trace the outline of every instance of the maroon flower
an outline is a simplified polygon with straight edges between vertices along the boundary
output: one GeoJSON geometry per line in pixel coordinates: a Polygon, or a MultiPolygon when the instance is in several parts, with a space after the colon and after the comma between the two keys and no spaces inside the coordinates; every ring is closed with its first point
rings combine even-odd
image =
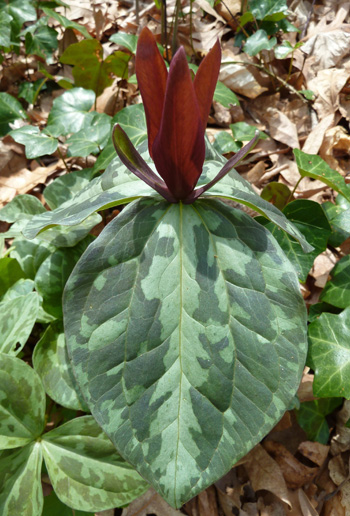
{"type": "Polygon", "coordinates": [[[114,128],[113,139],[118,154],[122,162],[135,174],[171,202],[192,202],[202,193],[213,185],[234,166],[253,145],[253,141],[231,158],[213,181],[198,189],[194,189],[201,174],[205,156],[205,147],[204,136],[206,125],[219,72],[221,59],[221,50],[218,40],[202,62],[193,81],[190,72],[183,47],[178,50],[172,59],[168,73],[163,59],[160,54],[155,40],[149,29],[144,28],[139,37],[136,55],[136,74],[144,106],[147,124],[149,152],[163,181],[153,172],[136,150],[123,130],[118,124],[114,128]]]}

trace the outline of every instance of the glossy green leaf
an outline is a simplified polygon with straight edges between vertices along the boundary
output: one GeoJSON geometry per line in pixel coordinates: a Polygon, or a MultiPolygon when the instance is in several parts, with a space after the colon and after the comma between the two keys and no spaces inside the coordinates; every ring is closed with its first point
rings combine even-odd
{"type": "Polygon", "coordinates": [[[284,40],[281,45],[276,46],[274,49],[275,57],[278,59],[284,59],[288,57],[291,52],[293,52],[294,48],[288,40],[284,40]]]}
{"type": "Polygon", "coordinates": [[[65,284],[76,263],[87,246],[91,242],[91,238],[86,238],[74,247],[70,247],[59,249],[47,257],[40,266],[35,278],[35,287],[37,291],[43,298],[43,307],[45,311],[57,318],[62,318],[62,295],[65,284]]]}
{"type": "Polygon", "coordinates": [[[220,131],[216,136],[215,140],[213,144],[214,149],[221,154],[225,154],[228,153],[233,152],[235,153],[239,151],[243,143],[235,141],[229,133],[225,131],[220,131]]]}
{"type": "Polygon", "coordinates": [[[218,81],[214,92],[213,100],[220,103],[222,105],[227,108],[229,108],[232,106],[239,105],[239,101],[235,93],[224,84],[222,82],[218,81]]]}
{"type": "Polygon", "coordinates": [[[340,308],[345,308],[350,306],[350,254],[340,259],[336,264],[330,273],[330,279],[326,284],[319,299],[340,308]]]}
{"type": "Polygon", "coordinates": [[[43,493],[41,483],[42,452],[40,443],[36,442],[14,450],[7,450],[0,453],[0,512],[2,516],[40,516],[42,511],[43,503],[43,493]]]}
{"type": "Polygon", "coordinates": [[[328,399],[323,399],[305,402],[300,405],[300,409],[296,411],[298,423],[306,433],[309,440],[319,442],[323,444],[327,444],[329,440],[329,436],[330,430],[325,417],[330,414],[342,403],[342,399],[336,398],[326,398],[328,399]]]}
{"type": "Polygon", "coordinates": [[[16,195],[5,207],[0,210],[0,220],[12,223],[22,219],[28,215],[30,216],[42,213],[46,211],[39,199],[32,195],[24,194],[22,195],[16,195]]]}
{"type": "Polygon", "coordinates": [[[261,193],[261,197],[267,201],[271,203],[279,209],[282,210],[285,206],[291,197],[291,192],[287,185],[283,183],[275,182],[269,182],[263,189],[261,193]]]}
{"type": "Polygon", "coordinates": [[[277,13],[282,13],[286,14],[288,9],[287,5],[286,0],[249,0],[248,6],[250,11],[257,20],[262,20],[277,13]]]}
{"type": "Polygon", "coordinates": [[[96,113],[89,121],[89,125],[84,127],[79,131],[73,134],[66,142],[68,146],[68,156],[79,156],[86,157],[90,154],[98,154],[106,145],[111,132],[111,128],[112,118],[104,113],[96,113]]]}
{"type": "Polygon", "coordinates": [[[137,42],[138,38],[136,35],[118,31],[117,33],[113,34],[110,38],[110,40],[120,46],[127,48],[133,54],[137,53],[136,52],[137,42]]]}
{"type": "Polygon", "coordinates": [[[335,247],[337,247],[343,243],[346,239],[350,237],[350,202],[341,195],[336,196],[336,204],[331,202],[327,202],[322,205],[325,211],[329,221],[332,229],[332,233],[329,239],[329,244],[335,247]]]}
{"type": "MultiPolygon", "coordinates": [[[[247,142],[253,139],[258,128],[245,122],[238,122],[230,125],[234,139],[241,142],[247,142]]],[[[260,131],[259,139],[267,139],[267,135],[261,131],[260,131]]]]}
{"type": "Polygon", "coordinates": [[[20,103],[16,98],[9,94],[5,92],[0,92],[0,137],[8,133],[10,129],[9,123],[14,121],[18,119],[25,119],[27,116],[20,103]]]}
{"type": "Polygon", "coordinates": [[[60,26],[66,29],[72,29],[77,31],[81,33],[85,38],[90,39],[92,38],[85,27],[82,25],[70,20],[64,16],[63,16],[52,9],[45,7],[44,3],[42,7],[41,5],[41,10],[49,17],[54,19],[59,22],[60,26]]]}
{"type": "Polygon", "coordinates": [[[173,506],[179,506],[222,476],[270,430],[289,405],[299,384],[306,353],[306,314],[295,271],[269,233],[246,214],[215,200],[200,200],[191,205],[173,204],[152,199],[136,201],[126,208],[107,226],[80,259],[66,286],[64,298],[64,315],[67,344],[76,377],[94,416],[122,454],[157,490],[173,506]]]}
{"type": "Polygon", "coordinates": [[[344,178],[336,171],[331,168],[320,156],[305,153],[297,148],[293,150],[300,175],[303,177],[310,177],[321,181],[339,193],[341,193],[346,199],[350,201],[350,188],[345,182],[344,178]]]}
{"type": "Polygon", "coordinates": [[[39,128],[35,126],[29,125],[14,130],[10,132],[10,134],[14,140],[18,143],[25,145],[25,151],[27,159],[33,159],[45,155],[49,154],[53,154],[56,150],[58,146],[58,141],[56,138],[50,137],[40,132],[39,128]]]}
{"type": "Polygon", "coordinates": [[[25,445],[40,436],[44,428],[45,400],[45,392],[38,374],[28,365],[18,358],[0,353],[0,449],[13,448],[25,445]]]}
{"type": "Polygon", "coordinates": [[[101,43],[96,39],[86,39],[76,43],[69,45],[62,55],[60,59],[62,63],[73,65],[73,76],[75,80],[75,85],[93,90],[97,96],[101,95],[105,88],[113,83],[113,75],[125,78],[128,76],[128,62],[131,56],[121,51],[114,52],[103,61],[103,48],[101,43]]]}
{"type": "Polygon", "coordinates": [[[10,300],[4,301],[0,303],[0,353],[4,353],[12,355],[17,355],[21,350],[27,341],[30,335],[36,320],[38,314],[40,301],[37,293],[33,292],[26,295],[16,297],[10,300]]]}
{"type": "Polygon", "coordinates": [[[64,504],[76,509],[94,512],[125,505],[145,492],[148,486],[132,467],[119,456],[113,445],[91,416],[85,416],[73,420],[44,435],[42,443],[45,462],[52,484],[57,495],[64,504]]]}
{"type": "Polygon", "coordinates": [[[15,19],[17,23],[21,25],[26,22],[36,20],[36,11],[32,1],[30,0],[10,0],[8,1],[4,0],[0,0],[0,9],[5,12],[9,14],[15,19]]]}
{"type": "Polygon", "coordinates": [[[62,323],[58,321],[49,326],[46,330],[35,348],[33,355],[33,366],[41,378],[46,392],[55,402],[64,407],[77,410],[89,411],[78,388],[72,371],[67,352],[63,330],[62,323]]]}
{"type": "Polygon", "coordinates": [[[323,313],[318,319],[309,325],[309,337],[310,345],[308,359],[308,364],[314,369],[315,373],[313,388],[315,396],[320,397],[344,397],[350,400],[350,308],[348,308],[339,314],[323,313]]]}
{"type": "Polygon", "coordinates": [[[25,275],[19,264],[14,258],[5,257],[0,259],[0,299],[6,292],[6,291],[20,279],[25,277],[25,275]]]}
{"type": "MultiPolygon", "coordinates": [[[[227,198],[248,206],[249,207],[267,218],[294,238],[301,244],[304,252],[309,252],[314,249],[308,244],[304,237],[300,232],[285,216],[282,212],[256,194],[251,185],[246,181],[233,169],[228,174],[211,188],[205,192],[205,197],[213,196],[227,198]]],[[[204,172],[197,185],[201,185],[203,181],[207,182],[214,177],[221,170],[222,163],[215,161],[206,161],[204,167],[204,172]]]]}
{"type": "Polygon", "coordinates": [[[263,50],[270,50],[276,45],[277,41],[276,37],[269,38],[265,30],[259,28],[254,34],[247,38],[246,42],[243,48],[244,52],[245,52],[251,56],[255,56],[256,55],[263,50]]]}
{"type": "Polygon", "coordinates": [[[299,199],[290,203],[284,208],[283,213],[304,236],[307,242],[314,247],[313,251],[307,254],[304,253],[299,243],[275,226],[270,223],[266,224],[259,217],[259,222],[264,224],[270,230],[289,259],[295,268],[301,281],[305,282],[316,257],[326,250],[328,239],[331,233],[331,229],[326,216],[320,204],[310,200],[299,199]]]}
{"type": "Polygon", "coordinates": [[[90,112],[95,100],[95,93],[91,90],[83,88],[74,88],[65,92],[59,97],[54,100],[53,105],[48,118],[48,124],[46,130],[47,133],[55,137],[77,132],[83,128],[85,122],[89,120],[94,114],[90,112]]]}
{"type": "Polygon", "coordinates": [[[96,516],[92,513],[88,513],[84,511],[75,510],[62,503],[57,496],[53,490],[49,495],[44,497],[44,505],[43,509],[42,516],[96,516]]]}
{"type": "Polygon", "coordinates": [[[3,11],[0,11],[0,46],[5,47],[10,47],[11,43],[11,22],[13,18],[7,13],[3,11]]]}
{"type": "Polygon", "coordinates": [[[48,64],[53,64],[53,54],[58,48],[58,32],[51,27],[45,25],[39,27],[33,32],[27,32],[25,36],[25,49],[27,54],[31,55],[35,55],[45,59],[48,64]]]}
{"type": "Polygon", "coordinates": [[[326,312],[329,313],[337,314],[343,311],[339,308],[335,307],[334,306],[324,302],[317,302],[319,303],[312,304],[309,308],[309,312],[308,319],[310,323],[316,321],[322,313],[326,312]]]}
{"type": "MultiPolygon", "coordinates": [[[[68,174],[65,174],[57,178],[46,187],[44,191],[45,202],[48,204],[51,210],[58,208],[59,206],[73,198],[75,194],[80,191],[89,184],[93,177],[93,172],[91,168],[87,168],[85,169],[73,171],[68,174]]],[[[1,210],[0,215],[1,217],[1,210]]]]}

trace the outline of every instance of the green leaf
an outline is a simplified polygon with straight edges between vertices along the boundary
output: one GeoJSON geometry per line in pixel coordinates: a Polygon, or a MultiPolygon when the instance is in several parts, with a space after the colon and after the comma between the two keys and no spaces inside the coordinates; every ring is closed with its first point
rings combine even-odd
{"type": "Polygon", "coordinates": [[[59,97],[54,100],[53,105],[48,118],[48,124],[46,130],[49,134],[55,137],[77,132],[84,127],[84,125],[94,114],[89,112],[95,102],[95,93],[90,90],[82,88],[74,88],[65,92],[59,97]]]}
{"type": "MultiPolygon", "coordinates": [[[[218,197],[228,198],[245,205],[249,207],[267,218],[294,238],[300,243],[304,252],[310,252],[314,248],[308,244],[304,237],[300,232],[285,216],[282,212],[256,194],[251,185],[246,181],[233,169],[228,174],[211,188],[205,192],[205,197],[209,197],[213,196],[218,197]]],[[[222,163],[215,161],[207,161],[204,165],[204,171],[198,183],[200,186],[203,182],[207,183],[210,180],[215,177],[222,167],[222,163]]]]}
{"type": "Polygon", "coordinates": [[[62,55],[60,59],[62,63],[73,65],[73,76],[75,80],[75,85],[93,90],[97,96],[101,95],[105,88],[111,85],[113,81],[112,75],[127,78],[128,74],[128,63],[131,56],[121,51],[114,52],[103,61],[103,48],[100,42],[95,39],[88,39],[69,45],[62,55]]]}
{"type": "Polygon", "coordinates": [[[249,10],[257,20],[262,20],[273,15],[277,13],[281,13],[286,14],[288,9],[286,2],[286,0],[249,0],[248,7],[249,5],[249,10]]]}
{"type": "MultiPolygon", "coordinates": [[[[143,104],[135,104],[124,108],[113,117],[112,124],[118,123],[127,134],[134,146],[140,145],[143,141],[147,139],[147,128],[143,104]]],[[[108,143],[97,159],[93,169],[94,172],[105,170],[116,155],[115,148],[111,136],[108,143]]]]}
{"type": "Polygon", "coordinates": [[[121,453],[157,490],[172,506],[179,506],[222,476],[270,430],[289,405],[299,384],[306,353],[306,314],[295,271],[269,233],[246,214],[215,200],[199,200],[190,205],[172,204],[152,199],[136,201],[123,210],[102,232],[80,259],[66,286],[64,297],[65,328],[68,348],[76,377],[94,416],[121,453]]]}
{"type": "Polygon", "coordinates": [[[58,21],[61,26],[66,29],[71,29],[76,30],[82,34],[86,39],[90,39],[92,38],[84,26],[72,21],[58,13],[52,9],[45,7],[44,3],[41,8],[44,13],[48,16],[58,21]]]}
{"type": "Polygon", "coordinates": [[[0,258],[0,299],[6,292],[6,291],[20,279],[26,277],[18,262],[14,259],[8,257],[0,258]]]}
{"type": "Polygon", "coordinates": [[[350,254],[340,259],[336,264],[330,273],[331,278],[326,284],[320,296],[320,300],[324,301],[339,308],[347,308],[350,304],[350,254]]]}
{"type": "Polygon", "coordinates": [[[54,60],[53,59],[53,53],[57,50],[58,46],[58,32],[51,27],[45,26],[40,26],[33,33],[27,32],[25,36],[25,45],[26,53],[30,55],[32,54],[41,57],[45,59],[48,64],[52,64],[54,60]]]}
{"type": "Polygon", "coordinates": [[[125,505],[145,492],[149,486],[145,482],[128,463],[119,456],[113,445],[91,416],[85,416],[73,420],[44,435],[42,443],[45,462],[54,490],[62,502],[75,509],[94,512],[125,505]]]}
{"type": "Polygon", "coordinates": [[[261,193],[261,197],[267,201],[271,203],[279,209],[282,210],[285,206],[291,196],[291,192],[287,185],[277,182],[272,182],[267,184],[264,188],[261,193]]]}
{"type": "Polygon", "coordinates": [[[20,83],[18,93],[18,98],[23,98],[30,104],[35,104],[37,97],[41,90],[47,89],[46,84],[45,85],[46,79],[41,78],[33,82],[25,81],[20,83]]]}
{"type": "Polygon", "coordinates": [[[74,247],[70,247],[59,249],[47,257],[41,265],[35,277],[35,287],[37,291],[43,298],[43,307],[45,311],[57,318],[62,318],[62,295],[65,284],[76,263],[87,246],[91,242],[91,238],[86,238],[74,247]]]}
{"type": "Polygon", "coordinates": [[[80,223],[70,227],[59,226],[47,229],[44,233],[40,233],[37,237],[39,240],[60,248],[71,248],[75,246],[85,238],[95,226],[101,222],[102,218],[99,214],[94,213],[85,219],[80,223]]]}
{"type": "Polygon", "coordinates": [[[332,233],[329,239],[329,244],[334,247],[340,246],[346,239],[350,237],[350,202],[345,199],[341,194],[336,197],[336,205],[331,202],[327,202],[322,205],[326,213],[328,219],[330,223],[332,229],[332,233]]]}
{"type": "Polygon", "coordinates": [[[138,38],[136,35],[122,32],[118,30],[118,32],[114,34],[110,37],[110,41],[115,43],[120,46],[127,48],[133,54],[137,53],[136,52],[137,42],[138,38]]]}
{"type": "Polygon", "coordinates": [[[303,90],[299,90],[299,94],[300,92],[306,99],[311,101],[315,100],[315,93],[311,90],[307,90],[301,89],[303,90]]]}
{"type": "Polygon", "coordinates": [[[11,21],[14,19],[9,14],[3,11],[0,11],[0,46],[5,47],[10,47],[11,43],[11,21]]]}
{"type": "Polygon", "coordinates": [[[62,503],[56,495],[53,490],[50,495],[44,497],[44,506],[42,516],[95,516],[93,513],[89,513],[81,511],[75,510],[62,503]]]}
{"type": "Polygon", "coordinates": [[[35,348],[33,355],[33,366],[41,378],[45,389],[47,393],[55,402],[64,407],[77,410],[89,411],[86,404],[83,399],[75,380],[68,357],[63,330],[62,323],[58,321],[49,326],[46,330],[35,348]]]}
{"type": "Polygon", "coordinates": [[[309,325],[309,339],[310,345],[308,359],[308,364],[314,369],[315,373],[313,388],[315,396],[320,397],[344,397],[350,400],[350,308],[348,308],[339,314],[322,313],[318,319],[309,325]]]}
{"type": "Polygon", "coordinates": [[[285,59],[290,53],[294,51],[294,48],[288,40],[284,40],[281,45],[276,46],[274,50],[275,56],[278,59],[285,59]]]}
{"type": "Polygon", "coordinates": [[[341,193],[350,202],[350,189],[341,175],[330,167],[320,156],[305,153],[297,148],[293,150],[300,175],[303,177],[310,177],[321,181],[339,193],[341,193]]]}
{"type": "Polygon", "coordinates": [[[270,51],[276,44],[278,40],[274,37],[270,39],[269,38],[265,30],[259,28],[254,34],[247,38],[246,42],[243,48],[244,52],[245,52],[251,56],[255,56],[260,52],[265,49],[270,51]]]}
{"type": "Polygon", "coordinates": [[[308,319],[310,323],[316,321],[314,320],[318,320],[319,316],[324,312],[333,313],[337,314],[341,312],[341,309],[335,307],[327,303],[323,302],[319,302],[310,306],[308,319]]]}
{"type": "Polygon", "coordinates": [[[16,355],[20,352],[27,341],[30,335],[36,320],[39,310],[39,297],[37,293],[33,292],[26,295],[16,297],[13,299],[6,301],[0,303],[0,353],[16,355]]]}
{"type": "Polygon", "coordinates": [[[18,119],[25,119],[27,116],[20,103],[16,98],[9,94],[5,92],[0,92],[0,136],[3,136],[9,132],[10,128],[9,123],[14,121],[18,119]]]}
{"type": "Polygon", "coordinates": [[[45,392],[38,374],[28,365],[18,358],[0,353],[0,449],[13,448],[19,447],[31,442],[41,435],[45,425],[44,419],[45,409],[45,392]]]}
{"type": "Polygon", "coordinates": [[[224,84],[222,82],[218,81],[215,89],[213,99],[217,102],[218,102],[222,105],[227,108],[229,108],[233,105],[239,105],[239,101],[235,93],[224,84]]]}
{"type": "Polygon", "coordinates": [[[30,0],[10,0],[8,1],[4,0],[0,0],[0,11],[6,12],[12,16],[20,26],[24,23],[30,21],[34,21],[37,17],[35,8],[33,4],[30,0]]]}
{"type": "Polygon", "coordinates": [[[53,154],[56,150],[58,146],[58,141],[56,138],[50,137],[40,132],[39,128],[35,126],[23,126],[23,127],[13,130],[9,133],[16,142],[25,145],[25,151],[27,159],[34,159],[41,156],[53,154]]]}
{"type": "MultiPolygon", "coordinates": [[[[65,174],[57,178],[45,188],[44,193],[45,200],[51,210],[58,208],[59,206],[73,198],[76,193],[78,193],[89,184],[94,174],[92,168],[87,168],[85,169],[73,171],[68,174],[65,174]]],[[[1,210],[0,215],[1,217],[1,210]]]]}
{"type": "Polygon", "coordinates": [[[1,303],[3,303],[18,297],[21,296],[25,296],[33,291],[34,287],[34,281],[30,279],[19,279],[13,286],[8,289],[6,293],[2,298],[1,303]]]}
{"type": "Polygon", "coordinates": [[[298,422],[301,427],[306,433],[309,440],[319,442],[323,444],[327,444],[329,440],[329,434],[330,430],[327,422],[325,418],[328,414],[330,414],[342,403],[342,399],[332,398],[327,399],[323,399],[305,402],[300,405],[300,409],[296,411],[298,422]]]}
{"type": "MultiPolygon", "coordinates": [[[[238,122],[230,125],[234,139],[241,142],[249,141],[253,139],[258,128],[245,122],[238,122]]],[[[268,139],[267,135],[261,131],[260,131],[259,139],[268,139]]]]}
{"type": "Polygon", "coordinates": [[[0,210],[0,220],[12,223],[23,219],[23,216],[39,214],[46,211],[39,199],[32,195],[23,194],[19,195],[16,195],[5,207],[0,210]]]}
{"type": "Polygon", "coordinates": [[[1,487],[0,496],[0,511],[2,516],[37,516],[41,515],[43,504],[43,493],[41,483],[42,452],[40,443],[36,442],[15,450],[7,450],[0,453],[0,483],[1,487]]]}
{"type": "Polygon", "coordinates": [[[96,113],[89,121],[89,125],[85,125],[81,130],[71,136],[66,142],[69,148],[68,153],[69,156],[79,156],[86,157],[90,154],[98,154],[106,145],[111,132],[111,125],[112,121],[111,117],[103,113],[96,113]]]}
{"type": "Polygon", "coordinates": [[[216,151],[221,154],[226,154],[231,152],[235,153],[239,151],[242,146],[242,142],[237,142],[233,139],[231,135],[225,131],[220,131],[216,136],[213,146],[216,151]]]}
{"type": "Polygon", "coordinates": [[[29,241],[18,236],[14,241],[10,249],[10,257],[17,260],[25,274],[26,278],[34,279],[39,268],[46,258],[55,251],[54,247],[37,239],[29,241]]]}
{"type": "Polygon", "coordinates": [[[305,282],[316,257],[326,249],[329,236],[332,232],[326,216],[320,204],[310,200],[299,199],[290,203],[284,208],[283,213],[304,236],[307,242],[314,247],[313,251],[307,254],[304,253],[299,243],[275,226],[270,223],[267,224],[259,219],[259,222],[264,224],[270,230],[289,259],[294,266],[298,274],[300,281],[305,282]]]}

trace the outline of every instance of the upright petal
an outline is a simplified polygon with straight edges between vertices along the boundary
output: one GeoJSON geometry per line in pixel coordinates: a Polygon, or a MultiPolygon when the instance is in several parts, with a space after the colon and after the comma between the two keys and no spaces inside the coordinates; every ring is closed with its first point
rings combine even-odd
{"type": "Polygon", "coordinates": [[[195,186],[201,173],[205,155],[204,128],[202,124],[200,112],[184,49],[180,48],[173,58],[170,66],[168,78],[162,118],[160,129],[153,145],[153,159],[159,173],[176,199],[180,200],[185,199],[195,186]]]}
{"type": "Polygon", "coordinates": [[[140,34],[137,47],[135,64],[138,83],[144,106],[146,116],[148,135],[148,143],[150,155],[152,157],[152,148],[154,140],[159,130],[161,122],[168,73],[163,59],[160,54],[154,37],[149,29],[145,27],[140,34]]]}
{"type": "Polygon", "coordinates": [[[214,46],[201,63],[196,74],[193,82],[196,94],[201,115],[202,123],[205,129],[207,122],[218,77],[220,69],[221,57],[221,49],[218,39],[214,46]]]}

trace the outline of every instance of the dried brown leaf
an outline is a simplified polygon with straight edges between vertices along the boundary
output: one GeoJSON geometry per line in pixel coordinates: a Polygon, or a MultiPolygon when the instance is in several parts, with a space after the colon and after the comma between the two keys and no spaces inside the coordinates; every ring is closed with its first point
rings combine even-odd
{"type": "Polygon", "coordinates": [[[350,137],[345,129],[340,126],[330,128],[326,131],[323,143],[318,154],[328,163],[330,167],[336,170],[343,175],[345,175],[350,172],[350,137]]]}
{"type": "Polygon", "coordinates": [[[330,446],[324,445],[318,442],[305,441],[299,444],[298,450],[303,455],[316,464],[321,467],[325,461],[327,457],[329,452],[330,446]]]}
{"type": "Polygon", "coordinates": [[[122,516],[146,516],[149,514],[153,514],[156,516],[180,516],[183,514],[179,511],[174,509],[152,488],[150,488],[145,494],[135,500],[126,508],[122,511],[122,516]]]}
{"type": "Polygon", "coordinates": [[[298,134],[296,126],[286,115],[277,109],[273,108],[268,108],[266,112],[265,117],[268,123],[271,136],[276,140],[283,143],[288,146],[294,148],[300,148],[299,143],[298,134]]]}
{"type": "Polygon", "coordinates": [[[311,154],[317,154],[323,142],[326,131],[333,125],[334,119],[334,115],[335,114],[331,113],[323,119],[312,129],[304,143],[303,148],[303,152],[311,154]]]}

